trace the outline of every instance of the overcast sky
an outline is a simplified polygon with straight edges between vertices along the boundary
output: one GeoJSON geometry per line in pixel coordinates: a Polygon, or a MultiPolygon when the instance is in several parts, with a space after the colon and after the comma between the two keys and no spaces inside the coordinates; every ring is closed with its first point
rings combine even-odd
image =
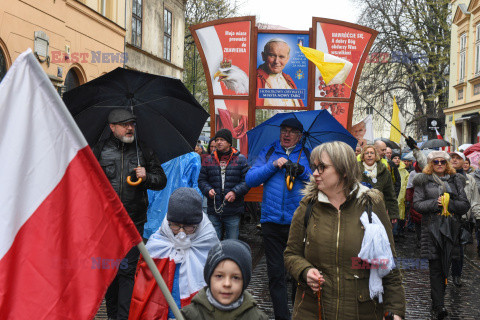
{"type": "Polygon", "coordinates": [[[245,1],[240,10],[241,15],[254,15],[257,17],[256,21],[258,22],[282,26],[294,30],[308,30],[312,25],[312,16],[341,20],[355,23],[357,18],[358,12],[353,6],[350,0],[239,0],[239,2],[245,1]]]}

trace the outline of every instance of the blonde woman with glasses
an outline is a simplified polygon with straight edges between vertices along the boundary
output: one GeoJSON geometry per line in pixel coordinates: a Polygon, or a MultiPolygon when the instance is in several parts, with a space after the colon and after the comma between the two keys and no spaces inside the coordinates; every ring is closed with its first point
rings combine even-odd
{"type": "Polygon", "coordinates": [[[446,247],[439,245],[434,234],[439,232],[437,225],[444,206],[448,203],[446,210],[453,215],[453,219],[459,218],[469,210],[470,205],[464,190],[465,184],[465,177],[454,170],[449,163],[450,155],[443,151],[433,151],[427,157],[428,163],[423,172],[415,177],[413,183],[415,187],[413,201],[413,207],[418,213],[422,214],[421,229],[421,258],[429,260],[429,265],[432,307],[432,312],[435,319],[445,319],[448,313],[444,305],[444,299],[446,284],[446,279],[451,265],[446,266],[442,261],[442,257],[448,256],[455,257],[460,251],[455,229],[455,224],[451,224],[452,228],[453,246],[451,253],[446,252],[446,247]],[[448,202],[444,200],[449,198],[448,202]]]}
{"type": "Polygon", "coordinates": [[[401,320],[405,315],[405,294],[399,269],[386,270],[376,283],[380,284],[382,294],[377,295],[372,280],[371,275],[376,273],[371,266],[359,257],[367,231],[364,222],[367,215],[366,210],[370,210],[371,223],[375,223],[380,236],[388,242],[384,247],[391,248],[392,260],[395,255],[392,231],[381,193],[377,190],[368,188],[360,183],[361,175],[353,149],[343,142],[329,142],[316,147],[312,152],[310,159],[313,176],[303,191],[305,195],[293,216],[287,246],[284,255],[286,269],[299,283],[296,294],[292,319],[319,319],[320,311],[323,319],[354,320],[368,320],[381,319],[385,314],[396,320],[401,320]]]}

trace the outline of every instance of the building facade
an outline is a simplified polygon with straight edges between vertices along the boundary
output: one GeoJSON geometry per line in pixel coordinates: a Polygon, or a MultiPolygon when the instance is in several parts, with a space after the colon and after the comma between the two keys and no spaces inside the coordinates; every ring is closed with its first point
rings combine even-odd
{"type": "Polygon", "coordinates": [[[450,140],[453,121],[454,119],[457,135],[459,141],[457,146],[466,143],[476,143],[478,134],[480,130],[480,13],[480,0],[452,0],[452,14],[453,18],[451,36],[451,48],[449,101],[448,108],[444,110],[446,127],[446,139],[450,140]]]}
{"type": "Polygon", "coordinates": [[[19,54],[29,48],[34,52],[48,76],[61,93],[93,79],[118,67],[124,67],[150,73],[183,79],[183,65],[186,0],[48,0],[0,0],[0,81],[19,54]]]}
{"type": "Polygon", "coordinates": [[[127,0],[127,12],[126,53],[128,57],[126,67],[132,69],[149,73],[168,76],[183,79],[185,20],[185,12],[186,0],[127,0]]]}
{"type": "Polygon", "coordinates": [[[57,0],[53,1],[37,0],[1,0],[0,5],[0,80],[18,55],[26,50],[31,48],[47,74],[60,93],[82,84],[116,68],[123,65],[124,56],[125,22],[125,2],[113,0],[57,0]]]}

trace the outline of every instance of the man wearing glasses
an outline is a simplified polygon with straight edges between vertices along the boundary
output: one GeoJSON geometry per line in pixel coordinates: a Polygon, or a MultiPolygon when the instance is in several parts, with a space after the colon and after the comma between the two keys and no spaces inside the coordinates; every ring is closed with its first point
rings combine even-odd
{"type": "MultiPolygon", "coordinates": [[[[219,242],[214,228],[206,215],[202,211],[202,199],[199,193],[194,188],[181,187],[174,190],[168,201],[167,213],[159,229],[151,235],[147,243],[146,247],[157,266],[175,301],[179,301],[182,307],[188,305],[195,294],[206,286],[203,274],[209,250],[219,242]]],[[[130,319],[170,319],[174,317],[169,308],[146,263],[142,258],[138,264],[138,269],[136,277],[130,313],[130,319]]]]}
{"type": "MultiPolygon", "coordinates": [[[[283,121],[280,127],[280,139],[265,147],[260,153],[256,161],[245,177],[248,187],[255,187],[263,184],[263,194],[261,218],[261,226],[267,263],[267,271],[269,279],[269,288],[275,315],[275,319],[290,319],[288,304],[286,274],[283,255],[287,243],[292,217],[302,198],[301,191],[312,172],[309,166],[309,159],[310,151],[300,143],[304,126],[295,118],[290,118],[283,121]],[[295,178],[291,189],[287,188],[286,181],[287,170],[295,172],[295,178]]],[[[293,297],[295,294],[295,287],[293,287],[293,297]]]]}
{"type": "MultiPolygon", "coordinates": [[[[166,186],[167,178],[153,150],[144,147],[137,150],[135,140],[135,116],[125,109],[114,109],[108,116],[109,126],[112,132],[108,138],[100,142],[94,147],[93,151],[106,175],[140,234],[143,235],[144,225],[147,219],[147,213],[148,202],[147,189],[160,190],[166,186]],[[127,183],[127,175],[134,179],[143,179],[136,187],[127,183]]],[[[139,256],[139,250],[135,245],[127,254],[114,280],[105,294],[108,319],[128,319],[130,302],[134,284],[135,271],[139,256]]]]}

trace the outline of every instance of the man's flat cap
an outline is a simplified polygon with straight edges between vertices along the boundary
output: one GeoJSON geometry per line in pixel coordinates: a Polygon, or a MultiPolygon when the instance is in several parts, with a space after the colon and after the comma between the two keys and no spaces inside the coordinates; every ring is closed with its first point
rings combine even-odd
{"type": "Polygon", "coordinates": [[[295,118],[287,118],[281,123],[280,127],[288,127],[292,128],[297,129],[302,132],[303,132],[303,126],[300,121],[295,118]]]}
{"type": "Polygon", "coordinates": [[[109,124],[115,124],[136,121],[136,116],[132,114],[132,113],[125,109],[119,109],[121,108],[112,110],[108,116],[108,120],[109,124]]]}

